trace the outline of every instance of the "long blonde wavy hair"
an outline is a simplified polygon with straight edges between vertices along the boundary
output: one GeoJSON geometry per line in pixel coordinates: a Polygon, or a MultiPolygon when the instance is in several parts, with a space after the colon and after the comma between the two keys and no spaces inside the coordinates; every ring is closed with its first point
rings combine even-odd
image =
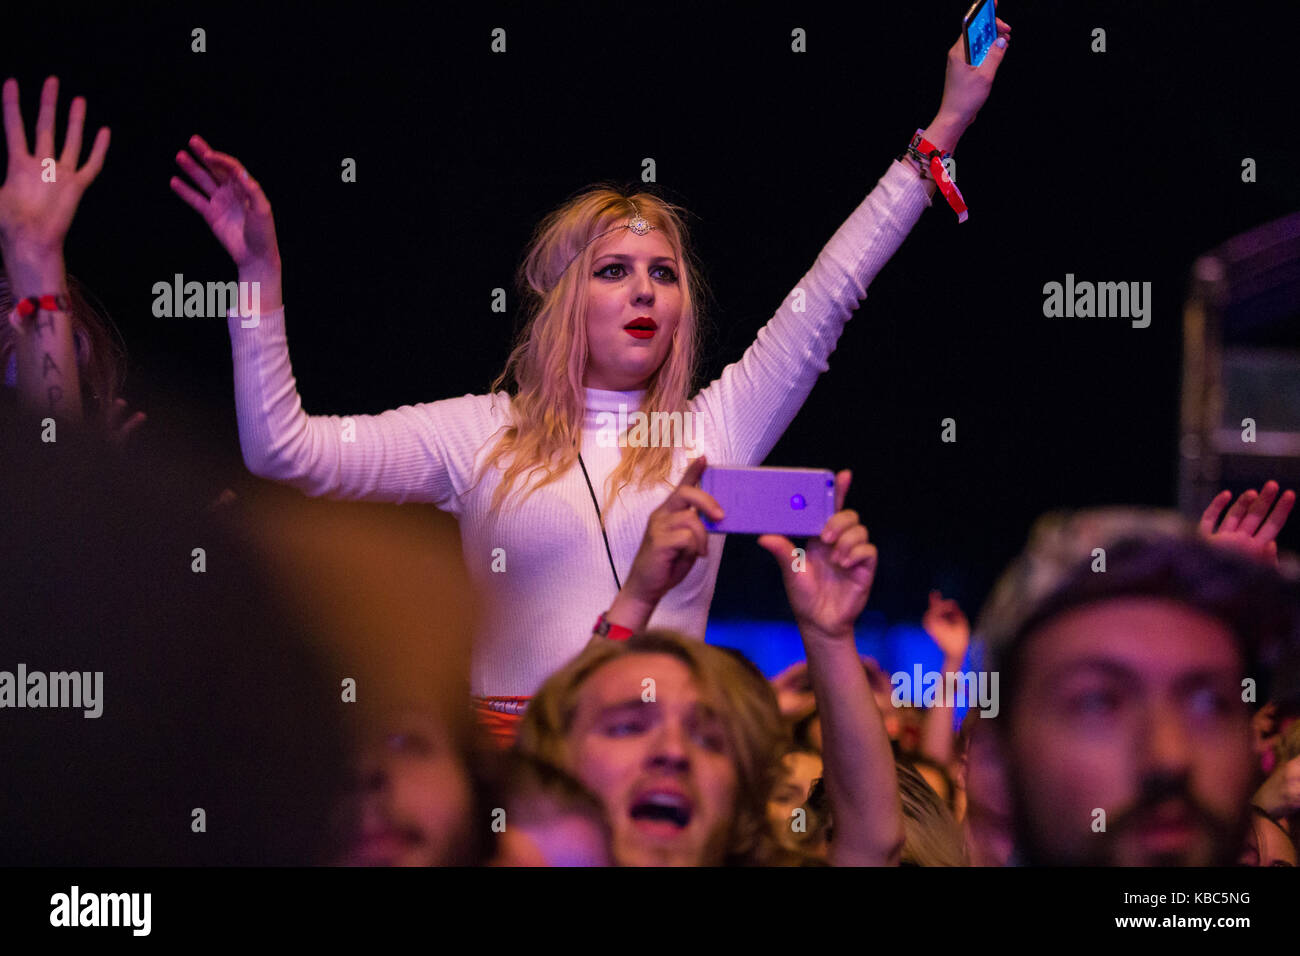
{"type": "MultiPolygon", "coordinates": [[[[523,322],[505,368],[490,386],[493,394],[506,385],[511,397],[512,421],[487,457],[476,481],[507,459],[502,480],[491,500],[496,513],[519,481],[526,495],[564,475],[579,457],[585,402],[583,379],[588,360],[587,292],[597,236],[626,222],[634,208],[669,241],[676,258],[682,293],[682,313],[665,360],[648,381],[641,409],[668,413],[684,411],[693,389],[698,360],[704,281],[690,245],[683,208],[643,190],[632,194],[607,183],[586,188],[547,215],[536,227],[516,276],[523,322]]],[[[637,479],[640,485],[666,480],[671,469],[672,447],[625,447],[621,460],[606,482],[606,510],[625,486],[637,479]]]]}

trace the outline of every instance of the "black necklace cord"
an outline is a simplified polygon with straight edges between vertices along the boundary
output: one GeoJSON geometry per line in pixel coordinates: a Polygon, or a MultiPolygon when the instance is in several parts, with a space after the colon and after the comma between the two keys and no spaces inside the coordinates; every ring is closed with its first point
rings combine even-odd
{"type": "Polygon", "coordinates": [[[597,514],[605,547],[617,589],[621,592],[621,585],[612,556],[612,551],[608,539],[603,519],[592,483],[580,453],[578,459],[597,514]]]}

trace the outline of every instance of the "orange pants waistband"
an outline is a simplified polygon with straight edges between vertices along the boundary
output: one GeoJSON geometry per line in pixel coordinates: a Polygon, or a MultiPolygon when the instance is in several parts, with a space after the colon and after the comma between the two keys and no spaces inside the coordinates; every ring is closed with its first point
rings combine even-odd
{"type": "Polygon", "coordinates": [[[526,696],[499,697],[472,697],[473,708],[477,722],[490,741],[500,749],[509,749],[515,742],[525,709],[532,697],[526,696]]]}

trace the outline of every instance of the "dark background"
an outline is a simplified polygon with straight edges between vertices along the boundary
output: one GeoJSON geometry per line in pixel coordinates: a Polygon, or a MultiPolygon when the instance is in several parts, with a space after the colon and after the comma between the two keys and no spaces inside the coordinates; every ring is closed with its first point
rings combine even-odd
{"type": "MultiPolygon", "coordinates": [[[[490,289],[507,287],[536,221],[576,190],[597,180],[634,180],[650,155],[665,193],[694,213],[694,238],[713,292],[705,381],[738,358],[828,240],[940,102],[945,62],[966,2],[882,4],[475,4],[469,9],[384,4],[164,7],[6,9],[5,73],[19,78],[30,137],[42,77],[60,75],[60,141],[71,96],[88,96],[87,149],[99,124],[114,131],[105,169],[86,195],[67,243],[67,265],[105,302],[129,349],[128,398],[150,418],[137,439],[205,458],[211,482],[200,498],[250,481],[239,455],[225,321],[151,316],[155,281],[234,279],[234,267],[198,217],[168,190],[175,154],[195,131],[242,161],[262,183],[277,215],[294,370],[308,412],[350,414],[484,391],[506,360],[515,317],[489,311],[490,289]],[[790,30],[807,29],[808,53],[790,53],[790,30]],[[490,30],[506,28],[508,53],[490,53],[490,30]],[[342,158],[357,159],[357,183],[340,182],[342,158]],[[190,52],[192,28],[207,30],[207,53],[190,52]]],[[[851,497],[882,553],[871,605],[889,621],[916,620],[935,585],[974,613],[1036,516],[1050,507],[1113,503],[1174,504],[1182,308],[1191,260],[1227,237],[1297,209],[1294,4],[1005,2],[998,9],[1014,36],[990,99],[955,153],[971,219],[960,227],[940,196],[874,283],[807,404],[766,463],[854,469],[851,497]],[[1123,319],[1044,319],[1042,286],[1072,273],[1081,281],[1151,281],[1155,316],[1146,330],[1123,319]],[[940,442],[942,418],[957,419],[958,443],[940,442]],[[1107,30],[1107,53],[1090,53],[1092,28],[1107,30]],[[1241,182],[1241,160],[1257,159],[1258,182],[1241,182]]],[[[750,538],[729,541],[712,612],[717,616],[788,617],[776,567],[750,538]]],[[[1297,548],[1296,520],[1280,543],[1297,548]]]]}

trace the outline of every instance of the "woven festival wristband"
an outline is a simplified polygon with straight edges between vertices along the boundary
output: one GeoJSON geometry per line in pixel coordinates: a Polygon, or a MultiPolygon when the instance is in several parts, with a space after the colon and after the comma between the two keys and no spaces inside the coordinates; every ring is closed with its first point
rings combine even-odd
{"type": "Polygon", "coordinates": [[[22,331],[26,321],[38,311],[53,312],[70,312],[70,305],[68,297],[62,294],[47,294],[39,296],[30,296],[19,300],[14,308],[9,314],[9,322],[17,330],[22,331]]]}
{"type": "Polygon", "coordinates": [[[920,162],[924,171],[936,184],[946,200],[958,217],[958,222],[964,222],[968,217],[968,210],[963,197],[955,182],[949,173],[948,163],[951,159],[951,153],[944,153],[924,137],[924,131],[918,128],[906,151],[920,162]]]}

